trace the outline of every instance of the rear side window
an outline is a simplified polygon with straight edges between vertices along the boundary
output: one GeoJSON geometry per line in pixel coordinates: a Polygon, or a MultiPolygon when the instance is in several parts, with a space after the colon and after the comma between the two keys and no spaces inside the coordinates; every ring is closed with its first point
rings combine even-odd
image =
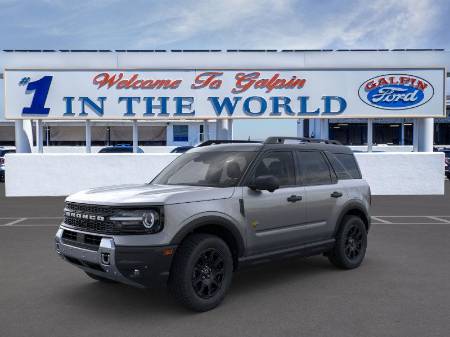
{"type": "Polygon", "coordinates": [[[302,184],[307,186],[316,185],[324,185],[332,183],[330,168],[321,152],[304,152],[298,152],[298,156],[299,170],[302,182],[302,184]]]}
{"type": "Polygon", "coordinates": [[[353,155],[349,154],[327,153],[327,155],[337,175],[338,179],[361,179],[361,174],[355,159],[353,155]]]}

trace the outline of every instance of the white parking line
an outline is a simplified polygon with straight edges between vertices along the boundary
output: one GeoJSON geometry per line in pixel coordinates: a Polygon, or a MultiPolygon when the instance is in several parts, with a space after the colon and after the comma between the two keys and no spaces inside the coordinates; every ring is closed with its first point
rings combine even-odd
{"type": "Polygon", "coordinates": [[[2,225],[1,226],[5,227],[12,226],[19,223],[24,221],[28,219],[26,218],[20,218],[15,220],[2,225]]]}
{"type": "Polygon", "coordinates": [[[444,223],[450,224],[450,221],[437,216],[428,216],[428,218],[438,221],[440,221],[444,223]]]}
{"type": "Polygon", "coordinates": [[[382,223],[387,224],[392,224],[392,222],[385,220],[381,219],[377,216],[373,216],[371,217],[373,221],[374,220],[375,220],[382,223]]]}

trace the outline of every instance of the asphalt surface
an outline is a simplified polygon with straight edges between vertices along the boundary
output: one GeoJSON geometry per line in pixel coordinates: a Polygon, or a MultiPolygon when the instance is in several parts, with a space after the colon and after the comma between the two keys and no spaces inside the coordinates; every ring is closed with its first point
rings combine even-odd
{"type": "Polygon", "coordinates": [[[298,258],[263,265],[238,272],[234,276],[232,287],[223,304],[215,310],[200,314],[190,312],[178,306],[165,290],[141,290],[118,284],[102,284],[90,279],[77,269],[62,261],[53,251],[53,238],[62,212],[63,198],[4,198],[3,184],[0,185],[0,336],[193,336],[197,337],[210,336],[284,336],[392,336],[449,337],[450,330],[450,183],[446,182],[446,196],[373,197],[374,224],[369,235],[369,245],[365,261],[360,268],[350,271],[336,270],[324,257],[298,258]]]}

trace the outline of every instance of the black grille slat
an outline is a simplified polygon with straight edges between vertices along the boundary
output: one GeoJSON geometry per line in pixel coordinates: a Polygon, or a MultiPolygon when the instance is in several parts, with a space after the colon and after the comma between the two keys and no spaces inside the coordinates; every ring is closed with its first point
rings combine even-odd
{"type": "Polygon", "coordinates": [[[80,233],[64,229],[62,236],[62,241],[66,244],[77,247],[92,250],[96,252],[99,248],[102,237],[97,235],[92,235],[80,233]]]}
{"type": "MultiPolygon", "coordinates": [[[[119,234],[118,230],[114,230],[114,224],[106,220],[104,221],[79,218],[65,215],[64,216],[64,222],[67,226],[84,231],[88,232],[92,232],[102,234],[107,234],[111,235],[115,234],[119,234]]],[[[74,212],[79,213],[86,215],[90,215],[101,216],[105,218],[113,214],[114,210],[113,208],[106,206],[90,205],[67,202],[66,205],[66,211],[74,212]]]]}

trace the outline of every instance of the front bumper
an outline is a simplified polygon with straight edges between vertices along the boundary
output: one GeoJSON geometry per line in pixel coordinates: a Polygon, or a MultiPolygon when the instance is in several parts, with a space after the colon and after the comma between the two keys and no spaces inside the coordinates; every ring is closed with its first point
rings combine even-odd
{"type": "Polygon", "coordinates": [[[109,279],[137,287],[148,287],[165,285],[169,276],[171,264],[176,246],[153,246],[149,247],[135,246],[116,246],[113,237],[96,235],[67,228],[62,225],[56,233],[55,242],[55,250],[64,260],[78,267],[87,272],[109,279]],[[76,233],[77,238],[88,236],[100,239],[99,246],[93,246],[82,242],[78,239],[68,239],[63,236],[65,230],[76,233]]]}

